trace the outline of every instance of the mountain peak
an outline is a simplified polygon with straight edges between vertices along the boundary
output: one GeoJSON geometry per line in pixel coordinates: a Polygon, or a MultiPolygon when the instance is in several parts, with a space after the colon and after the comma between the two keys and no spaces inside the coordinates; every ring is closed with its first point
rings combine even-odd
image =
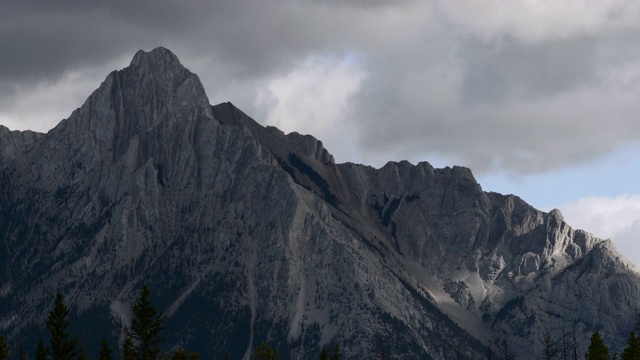
{"type": "Polygon", "coordinates": [[[158,47],[148,52],[140,50],[135,54],[130,64],[131,67],[144,66],[163,65],[178,66],[182,67],[178,58],[174,53],[167,49],[163,47],[158,47]]]}

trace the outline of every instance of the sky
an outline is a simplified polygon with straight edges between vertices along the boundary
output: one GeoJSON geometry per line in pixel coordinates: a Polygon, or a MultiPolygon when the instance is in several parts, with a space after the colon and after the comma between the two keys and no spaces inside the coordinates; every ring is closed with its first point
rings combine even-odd
{"type": "Polygon", "coordinates": [[[212,105],[229,100],[263,125],[274,125],[286,132],[296,131],[320,138],[338,162],[354,162],[379,167],[392,160],[427,161],[438,167],[461,165],[471,168],[484,190],[517,195],[544,212],[558,207],[570,225],[612,240],[621,253],[640,266],[640,32],[640,2],[629,0],[295,0],[214,0],[174,1],[170,0],[58,1],[3,0],[0,4],[0,124],[14,130],[48,131],[83,103],[110,71],[126,67],[137,50],[163,46],[174,52],[188,69],[199,75],[212,105]]]}

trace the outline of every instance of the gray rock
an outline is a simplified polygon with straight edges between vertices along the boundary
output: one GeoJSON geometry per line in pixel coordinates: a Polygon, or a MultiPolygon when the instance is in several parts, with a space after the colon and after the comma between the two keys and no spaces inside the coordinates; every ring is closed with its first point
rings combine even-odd
{"type": "Polygon", "coordinates": [[[187,346],[209,359],[227,352],[234,358],[248,357],[250,349],[265,340],[279,347],[284,358],[301,359],[316,357],[321,345],[340,344],[347,358],[371,358],[383,344],[393,358],[482,359],[485,344],[507,335],[522,359],[534,358],[541,345],[535,339],[545,329],[557,335],[574,327],[581,340],[597,329],[618,350],[632,324],[640,294],[638,269],[617,253],[612,244],[566,224],[558,210],[547,213],[536,210],[517,197],[484,192],[468,169],[460,167],[437,169],[426,163],[390,162],[380,169],[349,163],[339,165],[316,138],[262,127],[230,103],[211,106],[197,76],[185,69],[171,52],[161,48],[136,54],[129,67],[111,73],[83,105],[47,134],[8,132],[0,127],[0,242],[0,327],[12,339],[35,334],[33,328],[42,328],[56,291],[64,293],[77,322],[87,327],[99,321],[104,326],[96,331],[106,337],[130,323],[130,306],[142,282],[151,285],[154,300],[165,316],[167,346],[187,346]]]}

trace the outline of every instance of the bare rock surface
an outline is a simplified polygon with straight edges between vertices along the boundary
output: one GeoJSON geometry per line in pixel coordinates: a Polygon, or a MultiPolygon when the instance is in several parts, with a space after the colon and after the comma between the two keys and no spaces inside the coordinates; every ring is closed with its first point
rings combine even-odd
{"type": "Polygon", "coordinates": [[[112,72],[86,102],[47,134],[12,132],[0,126],[0,327],[11,339],[40,334],[56,291],[64,293],[79,329],[103,323],[98,335],[115,339],[130,321],[129,308],[143,282],[152,287],[153,299],[165,315],[167,346],[180,345],[202,353],[203,358],[248,358],[249,350],[264,340],[278,347],[284,359],[315,359],[322,345],[340,344],[347,359],[371,358],[382,345],[393,358],[482,359],[485,343],[507,337],[523,359],[537,358],[540,344],[535,340],[545,329],[557,335],[574,327],[583,340],[596,329],[618,349],[625,340],[640,302],[640,276],[636,267],[618,253],[611,243],[566,225],[559,211],[540,212],[515,196],[484,192],[469,169],[458,167],[438,169],[427,163],[390,162],[380,169],[350,163],[336,164],[331,154],[313,137],[263,127],[230,103],[211,106],[198,77],[183,67],[172,52],[162,48],[138,53],[126,69],[112,72]]]}

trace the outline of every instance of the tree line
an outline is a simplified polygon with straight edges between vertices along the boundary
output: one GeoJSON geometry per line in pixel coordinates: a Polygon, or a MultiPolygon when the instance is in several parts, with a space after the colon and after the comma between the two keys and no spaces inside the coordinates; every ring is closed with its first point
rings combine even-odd
{"type": "MultiPolygon", "coordinates": [[[[162,316],[150,300],[150,289],[147,285],[143,285],[134,305],[131,309],[133,316],[130,327],[125,327],[123,339],[120,345],[120,360],[201,360],[200,355],[187,349],[176,349],[170,352],[162,352],[161,345],[163,338],[161,333],[164,328],[162,316]]],[[[78,338],[71,335],[68,331],[69,322],[67,318],[70,311],[64,302],[63,296],[59,292],[55,299],[53,309],[49,312],[46,327],[49,333],[49,343],[45,346],[45,341],[40,338],[36,351],[35,360],[87,360],[91,358],[78,342],[78,338]]],[[[250,355],[250,360],[279,360],[278,351],[263,341],[250,355]]],[[[96,359],[101,360],[113,360],[113,353],[106,338],[102,338],[101,347],[96,359]]],[[[341,360],[341,349],[337,344],[333,349],[331,357],[326,347],[322,348],[319,355],[320,360],[341,360]]],[[[4,335],[0,333],[0,360],[8,360],[12,354],[4,335]]],[[[20,360],[30,360],[29,354],[24,347],[24,341],[20,341],[17,357],[20,360]]]]}
{"type": "MultiPolygon", "coordinates": [[[[591,337],[589,345],[585,353],[581,353],[579,344],[574,327],[573,333],[569,334],[563,331],[562,337],[557,340],[547,331],[543,332],[539,340],[542,348],[539,358],[543,360],[576,360],[580,359],[593,360],[640,360],[640,338],[637,338],[634,331],[631,331],[627,340],[627,345],[620,354],[610,351],[599,332],[594,332],[591,337]]],[[[517,360],[515,352],[510,347],[505,337],[497,344],[487,346],[486,357],[487,360],[517,360]]],[[[640,322],[639,320],[636,330],[640,329],[640,322]]]]}
{"type": "MultiPolygon", "coordinates": [[[[125,327],[123,339],[120,345],[120,360],[200,360],[200,354],[182,348],[167,352],[161,350],[163,323],[162,316],[150,300],[150,288],[144,284],[131,310],[133,316],[130,327],[125,327]]],[[[587,360],[640,360],[640,340],[632,330],[628,337],[626,346],[621,354],[611,353],[599,332],[593,333],[586,353],[580,353],[575,327],[571,335],[564,331],[561,337],[557,340],[546,330],[540,338],[541,348],[540,359],[549,360],[577,360],[583,358],[587,360]]],[[[67,318],[70,311],[64,302],[63,296],[59,292],[55,299],[53,309],[49,312],[46,327],[50,335],[48,345],[40,338],[34,360],[86,360],[90,358],[86,351],[78,343],[78,338],[72,337],[68,330],[69,322],[67,318]]],[[[515,352],[510,348],[507,338],[503,338],[501,342],[487,345],[486,352],[486,360],[516,360],[515,352]]],[[[250,355],[250,360],[279,360],[278,350],[263,341],[250,355]]],[[[330,352],[325,345],[319,353],[319,360],[341,360],[341,348],[336,344],[330,352]]],[[[112,350],[104,337],[101,342],[101,348],[97,356],[97,360],[113,360],[112,350]]],[[[11,355],[11,350],[3,334],[0,334],[0,360],[8,360],[11,355]]],[[[21,340],[18,351],[17,358],[21,360],[28,360],[29,356],[21,340]]],[[[381,346],[378,359],[387,360],[387,355],[381,346]]],[[[640,330],[640,318],[635,330],[640,330]]]]}
{"type": "MultiPolygon", "coordinates": [[[[162,316],[150,300],[150,288],[144,284],[136,301],[131,309],[133,316],[130,327],[124,327],[124,337],[121,345],[120,360],[199,360],[200,356],[185,349],[177,349],[170,353],[162,353],[160,346],[162,339],[161,332],[164,328],[162,324],[162,316]]],[[[71,335],[68,331],[69,322],[67,318],[70,311],[64,302],[62,294],[58,293],[55,299],[53,309],[49,312],[46,327],[49,333],[49,341],[47,346],[44,340],[39,340],[34,360],[87,360],[91,358],[78,342],[78,338],[71,335]]],[[[101,348],[97,356],[97,360],[113,360],[113,355],[107,339],[103,338],[101,342],[101,348]]],[[[0,360],[8,360],[11,354],[11,350],[3,334],[0,334],[0,360]]],[[[21,360],[26,360],[30,359],[28,352],[24,348],[24,342],[20,341],[17,358],[21,360]]]]}

